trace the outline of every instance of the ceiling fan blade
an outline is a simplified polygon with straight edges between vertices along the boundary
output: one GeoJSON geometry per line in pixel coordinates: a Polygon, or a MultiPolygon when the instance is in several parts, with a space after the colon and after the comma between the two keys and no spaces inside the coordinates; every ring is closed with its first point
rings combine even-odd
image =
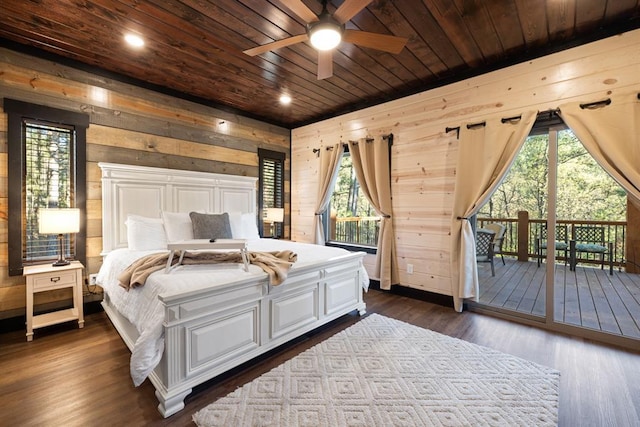
{"type": "Polygon", "coordinates": [[[303,19],[307,23],[318,21],[318,16],[310,9],[300,0],[283,0],[282,4],[299,17],[303,19]]]}
{"type": "Polygon", "coordinates": [[[307,41],[309,36],[306,34],[302,34],[300,35],[294,36],[262,45],[243,51],[246,54],[250,56],[255,56],[264,53],[268,51],[274,50],[294,44],[307,41]]]}
{"type": "Polygon", "coordinates": [[[343,41],[355,44],[361,46],[375,49],[395,54],[400,53],[406,44],[408,40],[407,38],[355,30],[350,30],[348,29],[344,31],[343,37],[343,41]]]}
{"type": "Polygon", "coordinates": [[[333,75],[333,59],[332,50],[326,51],[318,51],[318,68],[317,79],[320,80],[328,78],[333,75]]]}
{"type": "Polygon", "coordinates": [[[333,15],[334,19],[336,19],[340,24],[344,24],[368,5],[373,1],[371,0],[346,0],[338,8],[333,15]]]}

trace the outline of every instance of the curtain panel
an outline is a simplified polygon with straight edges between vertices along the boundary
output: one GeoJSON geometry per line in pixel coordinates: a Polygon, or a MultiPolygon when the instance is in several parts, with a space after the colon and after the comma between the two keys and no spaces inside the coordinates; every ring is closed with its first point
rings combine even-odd
{"type": "Polygon", "coordinates": [[[529,111],[522,114],[519,119],[505,119],[497,118],[487,119],[482,126],[469,124],[460,126],[458,156],[451,230],[451,254],[450,259],[454,308],[458,311],[462,311],[463,298],[478,298],[479,288],[475,250],[475,238],[469,219],[487,202],[500,184],[528,135],[537,117],[537,111],[529,111]]]}
{"type": "Polygon", "coordinates": [[[322,147],[319,152],[318,184],[317,201],[315,209],[315,244],[323,245],[327,242],[324,235],[323,216],[327,209],[334,189],[338,174],[340,164],[344,151],[344,147],[342,143],[336,143],[338,144],[322,147]]]}
{"type": "Polygon", "coordinates": [[[560,107],[560,116],[579,139],[597,163],[601,166],[624,188],[632,202],[640,209],[640,103],[637,92],[624,95],[611,96],[609,105],[601,104],[590,108],[577,102],[565,104],[560,107]]]}
{"type": "Polygon", "coordinates": [[[390,154],[389,137],[384,137],[377,139],[361,139],[357,141],[349,141],[349,150],[352,160],[353,167],[361,189],[372,206],[381,217],[377,246],[375,274],[379,279],[381,289],[389,290],[393,284],[398,284],[398,274],[392,213],[390,162],[390,154]]]}

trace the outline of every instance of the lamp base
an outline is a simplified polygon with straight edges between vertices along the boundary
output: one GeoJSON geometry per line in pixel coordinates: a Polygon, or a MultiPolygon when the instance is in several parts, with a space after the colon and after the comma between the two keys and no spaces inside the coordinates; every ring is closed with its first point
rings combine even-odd
{"type": "Polygon", "coordinates": [[[70,264],[70,261],[66,260],[57,260],[56,262],[52,263],[53,268],[54,267],[58,267],[65,266],[70,264]]]}
{"type": "Polygon", "coordinates": [[[58,237],[59,248],[58,249],[58,254],[59,256],[57,261],[52,264],[53,267],[58,267],[65,266],[70,264],[70,261],[66,260],[64,254],[64,245],[63,234],[59,234],[58,237]]]}

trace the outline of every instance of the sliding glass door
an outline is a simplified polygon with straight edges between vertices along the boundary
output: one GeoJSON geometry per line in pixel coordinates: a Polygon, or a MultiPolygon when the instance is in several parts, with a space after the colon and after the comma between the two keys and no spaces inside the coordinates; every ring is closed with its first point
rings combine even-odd
{"type": "Polygon", "coordinates": [[[493,230],[498,241],[494,246],[493,271],[490,262],[478,264],[480,294],[478,303],[470,303],[471,309],[490,312],[572,334],[624,345],[640,339],[640,282],[639,278],[640,250],[635,261],[633,247],[627,247],[627,242],[635,242],[637,233],[634,219],[627,222],[627,216],[640,219],[640,210],[627,202],[626,193],[594,160],[571,131],[561,124],[555,123],[545,128],[535,127],[501,185],[477,216],[476,230],[493,230]]]}

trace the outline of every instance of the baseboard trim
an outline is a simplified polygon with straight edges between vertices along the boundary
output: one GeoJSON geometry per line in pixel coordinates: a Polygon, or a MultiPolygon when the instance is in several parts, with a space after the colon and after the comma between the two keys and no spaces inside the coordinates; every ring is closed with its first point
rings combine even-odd
{"type": "Polygon", "coordinates": [[[369,288],[397,295],[428,302],[447,307],[454,307],[453,297],[446,295],[408,287],[401,285],[393,285],[390,290],[382,290],[380,287],[380,283],[378,280],[370,279],[369,288]]]}

